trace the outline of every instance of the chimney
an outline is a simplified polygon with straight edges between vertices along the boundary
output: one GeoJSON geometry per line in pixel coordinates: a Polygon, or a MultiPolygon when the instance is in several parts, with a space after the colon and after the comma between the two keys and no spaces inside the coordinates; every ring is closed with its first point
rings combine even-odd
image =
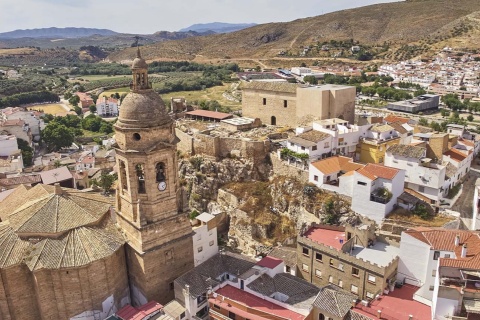
{"type": "Polygon", "coordinates": [[[413,320],[413,315],[409,315],[409,320],[413,320]]]}
{"type": "Polygon", "coordinates": [[[356,304],[357,300],[355,299],[353,300],[352,301],[352,308],[355,308],[356,306],[356,304]]]}
{"type": "Polygon", "coordinates": [[[460,243],[460,237],[461,236],[457,235],[455,237],[455,243],[454,241],[455,246],[458,246],[460,243]]]}
{"type": "Polygon", "coordinates": [[[380,310],[378,310],[377,313],[378,319],[381,319],[381,315],[382,311],[380,310]]]}
{"type": "Polygon", "coordinates": [[[461,252],[461,258],[466,258],[467,254],[467,244],[463,244],[461,252]]]}
{"type": "Polygon", "coordinates": [[[59,183],[55,183],[54,188],[55,188],[54,193],[54,194],[59,195],[63,194],[63,191],[59,183]]]}

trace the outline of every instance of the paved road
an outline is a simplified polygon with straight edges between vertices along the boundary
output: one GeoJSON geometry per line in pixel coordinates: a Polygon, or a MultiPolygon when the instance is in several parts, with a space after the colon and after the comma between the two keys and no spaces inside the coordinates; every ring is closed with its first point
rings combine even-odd
{"type": "Polygon", "coordinates": [[[460,216],[466,225],[469,227],[471,226],[471,222],[473,211],[473,202],[475,186],[476,181],[480,176],[480,169],[478,165],[474,164],[468,174],[467,179],[463,184],[462,189],[463,189],[462,193],[456,202],[453,206],[451,210],[455,211],[460,213],[460,216]]]}

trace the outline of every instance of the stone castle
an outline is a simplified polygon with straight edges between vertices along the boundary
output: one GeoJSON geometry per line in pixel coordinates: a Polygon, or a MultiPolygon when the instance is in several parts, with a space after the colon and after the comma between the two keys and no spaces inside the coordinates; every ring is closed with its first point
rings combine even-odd
{"type": "Polygon", "coordinates": [[[138,52],[132,66],[133,80],[130,92],[124,100],[115,126],[117,162],[119,180],[114,207],[110,199],[97,194],[91,194],[54,186],[38,185],[32,188],[19,186],[0,203],[0,319],[104,319],[128,303],[138,305],[154,300],[164,304],[174,298],[174,280],[194,267],[193,256],[192,231],[187,216],[182,211],[181,194],[177,178],[177,138],[172,120],[167,114],[164,102],[152,89],[148,80],[147,65],[138,52]]]}

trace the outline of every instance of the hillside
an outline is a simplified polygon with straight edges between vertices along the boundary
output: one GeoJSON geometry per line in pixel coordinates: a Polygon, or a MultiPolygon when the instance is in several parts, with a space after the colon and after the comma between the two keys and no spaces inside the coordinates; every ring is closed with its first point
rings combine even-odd
{"type": "Polygon", "coordinates": [[[9,31],[11,32],[0,33],[0,39],[7,39],[30,38],[77,38],[86,37],[94,35],[109,36],[117,34],[116,32],[106,29],[82,28],[76,28],[72,27],[62,28],[50,27],[52,28],[43,28],[33,29],[19,30],[9,31]]]}
{"type": "MultiPolygon", "coordinates": [[[[420,50],[412,49],[415,54],[421,54],[433,48],[436,43],[449,40],[455,42],[455,38],[460,38],[459,43],[469,46],[469,42],[461,39],[477,33],[480,27],[475,13],[480,10],[480,0],[418,0],[374,5],[331,13],[311,18],[300,19],[286,23],[272,23],[260,25],[232,33],[190,38],[177,41],[169,41],[146,46],[141,53],[149,60],[174,59],[217,58],[264,58],[275,57],[282,51],[297,53],[301,48],[331,40],[353,40],[363,45],[382,45],[390,44],[390,50],[411,50],[410,47],[400,49],[401,45],[412,44],[422,40],[424,42],[420,50]]],[[[125,61],[134,56],[134,49],[129,49],[110,54],[109,59],[113,61],[125,61]]],[[[389,58],[396,58],[393,53],[389,58]]]]}
{"type": "Polygon", "coordinates": [[[237,31],[251,27],[255,26],[255,23],[249,23],[235,24],[231,23],[213,22],[214,23],[196,24],[192,25],[186,28],[179,30],[179,32],[195,31],[196,32],[205,32],[212,31],[215,33],[227,33],[237,31]]]}

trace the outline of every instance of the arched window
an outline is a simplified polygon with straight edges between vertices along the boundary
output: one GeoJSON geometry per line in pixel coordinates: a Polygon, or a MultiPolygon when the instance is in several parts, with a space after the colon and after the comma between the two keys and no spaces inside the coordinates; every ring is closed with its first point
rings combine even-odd
{"type": "Polygon", "coordinates": [[[122,161],[120,161],[120,183],[122,187],[123,190],[128,190],[127,178],[126,171],[126,167],[124,162],[122,161]]]}
{"type": "Polygon", "coordinates": [[[324,315],[321,313],[319,315],[319,320],[325,320],[326,319],[324,315]]]}
{"type": "Polygon", "coordinates": [[[144,193],[146,192],[145,185],[145,175],[144,168],[142,164],[137,164],[135,167],[137,177],[138,185],[138,193],[144,193]]]}
{"type": "Polygon", "coordinates": [[[158,183],[162,182],[166,180],[165,171],[165,167],[164,163],[161,162],[156,164],[156,182],[158,183]]]}
{"type": "Polygon", "coordinates": [[[271,118],[271,125],[276,125],[276,118],[277,117],[273,116],[271,118]]]}

